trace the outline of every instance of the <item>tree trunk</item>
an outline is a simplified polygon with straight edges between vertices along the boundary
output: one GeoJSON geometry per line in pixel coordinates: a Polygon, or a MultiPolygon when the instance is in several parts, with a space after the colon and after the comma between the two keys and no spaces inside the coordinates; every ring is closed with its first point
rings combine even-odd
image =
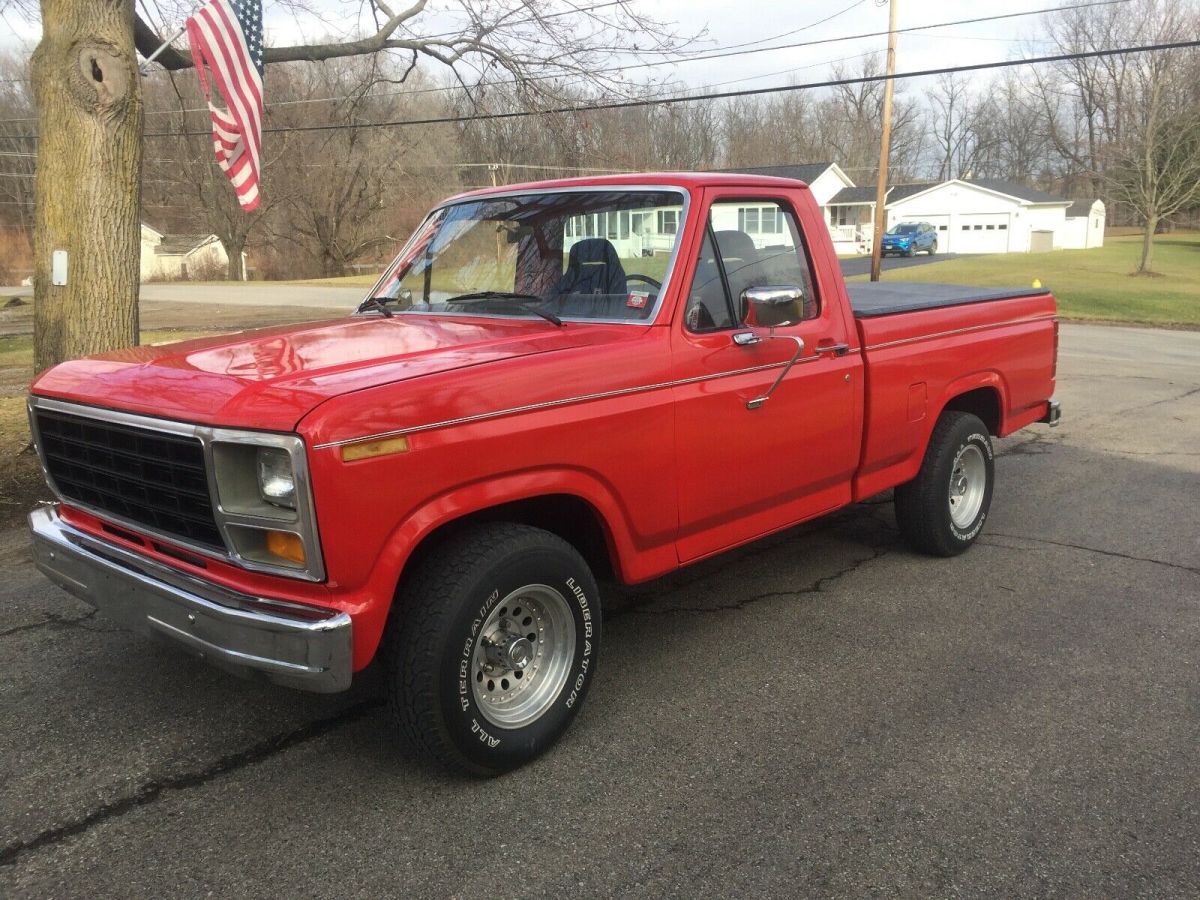
{"type": "Polygon", "coordinates": [[[38,113],[38,147],[34,233],[35,371],[39,371],[65,360],[137,343],[140,254],[139,209],[143,114],[133,37],[133,0],[41,0],[43,34],[32,61],[33,84],[38,113]],[[59,250],[67,252],[66,285],[51,285],[52,253],[59,250]]]}
{"type": "Polygon", "coordinates": [[[1144,226],[1141,259],[1137,271],[1138,275],[1152,272],[1151,267],[1155,232],[1158,224],[1158,215],[1151,215],[1146,217],[1144,226]]]}
{"type": "Polygon", "coordinates": [[[227,265],[227,281],[242,281],[244,277],[242,254],[245,243],[231,243],[225,245],[223,241],[223,246],[226,251],[228,260],[227,265]]]}

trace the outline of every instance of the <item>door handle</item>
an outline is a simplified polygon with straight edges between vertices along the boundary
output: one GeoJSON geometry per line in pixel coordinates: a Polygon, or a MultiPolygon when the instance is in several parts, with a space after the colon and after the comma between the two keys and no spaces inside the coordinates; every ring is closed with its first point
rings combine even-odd
{"type": "Polygon", "coordinates": [[[844,356],[849,352],[850,348],[849,344],[844,342],[820,342],[815,348],[815,354],[820,355],[828,353],[832,353],[839,357],[844,356]]]}

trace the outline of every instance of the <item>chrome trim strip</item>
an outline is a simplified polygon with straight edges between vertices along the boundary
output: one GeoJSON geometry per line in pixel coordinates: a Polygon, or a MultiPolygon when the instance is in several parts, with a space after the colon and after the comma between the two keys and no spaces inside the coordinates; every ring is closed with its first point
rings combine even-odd
{"type": "MultiPolygon", "coordinates": [[[[513,407],[399,429],[317,444],[312,449],[320,450],[363,442],[379,440],[481,421],[521,413],[541,410],[579,403],[659,390],[696,383],[781,368],[790,364],[786,361],[741,369],[695,376],[689,378],[613,390],[513,407]]],[[[799,365],[820,361],[818,355],[804,359],[798,360],[794,364],[799,365]]]]}
{"type": "Polygon", "coordinates": [[[1057,319],[1057,313],[1016,320],[965,327],[948,331],[895,340],[867,346],[862,349],[868,352],[929,340],[992,329],[1052,320],[1057,319]]]}
{"type": "MultiPolygon", "coordinates": [[[[370,310],[361,310],[362,302],[377,294],[378,290],[395,272],[399,260],[403,259],[413,240],[420,232],[431,215],[448,207],[500,198],[544,194],[596,192],[632,192],[637,193],[666,192],[680,194],[682,202],[675,239],[655,305],[647,317],[635,319],[606,318],[602,319],[568,317],[564,321],[570,323],[654,326],[662,309],[665,295],[672,281],[682,242],[682,231],[687,221],[692,198],[689,190],[679,185],[641,184],[607,186],[594,185],[539,189],[509,190],[498,188],[495,192],[487,190],[477,193],[455,195],[432,209],[408,238],[394,260],[372,286],[370,291],[356,309],[354,315],[359,315],[370,310]]],[[[406,315],[429,315],[443,317],[465,315],[465,313],[433,313],[425,311],[392,310],[394,313],[406,315]]],[[[537,315],[523,316],[505,316],[501,318],[516,320],[538,320],[537,315]]],[[[487,317],[476,312],[477,317],[487,317]]]]}
{"type": "MultiPolygon", "coordinates": [[[[286,603],[239,593],[181,572],[75,528],[62,519],[56,506],[39,508],[29,515],[35,565],[53,582],[121,624],[143,634],[159,635],[176,641],[215,664],[241,675],[261,673],[274,682],[309,691],[334,692],[348,688],[352,677],[352,621],[347,613],[330,610],[328,618],[299,617],[255,607],[256,602],[273,605],[286,603]]],[[[309,607],[304,610],[310,615],[319,610],[309,607]]]]}
{"type": "Polygon", "coordinates": [[[304,444],[299,435],[217,428],[30,395],[26,403],[34,444],[48,486],[63,504],[84,510],[102,519],[125,527],[136,533],[184,548],[206,557],[232,563],[247,570],[316,582],[324,580],[325,574],[304,444]],[[119,425],[196,438],[201,442],[214,520],[225,544],[225,552],[153,528],[145,524],[67,497],[57,487],[46,465],[35,413],[38,408],[119,425]],[[212,445],[221,443],[279,447],[288,451],[292,459],[297,488],[297,507],[294,517],[265,518],[233,512],[221,506],[212,445]],[[295,531],[301,535],[310,561],[307,569],[277,566],[248,559],[238,553],[228,531],[230,524],[295,531]]]}

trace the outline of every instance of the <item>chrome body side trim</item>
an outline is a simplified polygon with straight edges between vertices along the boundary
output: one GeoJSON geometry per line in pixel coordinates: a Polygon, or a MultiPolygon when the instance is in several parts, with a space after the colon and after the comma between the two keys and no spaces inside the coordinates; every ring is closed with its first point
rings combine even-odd
{"type": "MultiPolygon", "coordinates": [[[[672,281],[680,250],[683,226],[688,220],[688,214],[692,200],[690,191],[678,185],[638,184],[576,186],[540,189],[506,190],[502,188],[455,196],[435,207],[421,222],[406,241],[392,263],[387,266],[364,299],[377,296],[379,290],[392,276],[407,253],[414,239],[421,231],[431,215],[448,207],[502,198],[543,194],[584,193],[673,193],[682,196],[682,207],[680,211],[675,239],[654,307],[645,318],[630,319],[566,317],[565,322],[584,324],[635,325],[646,327],[655,325],[664,303],[664,297],[672,281]]],[[[424,311],[392,310],[398,315],[421,315],[447,317],[467,315],[487,317],[484,313],[439,313],[424,311]]],[[[493,318],[538,320],[536,315],[508,316],[493,318]]],[[[361,302],[356,310],[356,315],[364,312],[361,302]]]]}
{"type": "Polygon", "coordinates": [[[323,694],[348,689],[352,675],[352,622],[344,611],[323,619],[287,615],[285,610],[299,606],[244,595],[181,572],[86,533],[63,521],[55,506],[39,508],[29,515],[35,564],[50,580],[127,628],[179,644],[213,664],[243,676],[261,676],[279,684],[323,694]]]}
{"type": "Polygon", "coordinates": [[[862,348],[867,352],[963,334],[986,330],[1033,323],[1043,321],[1051,321],[1057,319],[1057,313],[1055,313],[1002,322],[963,327],[942,332],[889,341],[867,346],[862,348]]]}
{"type": "Polygon", "coordinates": [[[298,435],[217,428],[158,418],[30,395],[27,402],[32,437],[47,484],[61,502],[160,541],[182,547],[206,557],[230,562],[248,570],[316,582],[324,579],[325,575],[304,442],[298,435]],[[57,487],[47,467],[35,413],[38,408],[115,424],[196,438],[202,445],[210,498],[217,527],[226,545],[226,552],[157,530],[147,525],[66,497],[57,487]],[[267,518],[239,513],[221,506],[213,454],[213,444],[243,444],[278,447],[288,451],[293,463],[297,505],[294,517],[267,518]],[[293,530],[300,534],[311,557],[305,570],[273,565],[248,559],[238,553],[229,533],[230,525],[257,528],[293,530]]]}
{"type": "MultiPolygon", "coordinates": [[[[553,400],[470,415],[383,432],[316,444],[312,449],[320,450],[358,443],[385,439],[528,412],[664,389],[724,378],[782,368],[790,365],[789,360],[723,372],[713,373],[665,382],[637,386],[553,400]]],[[[819,361],[818,356],[794,361],[796,365],[819,361]]]]}

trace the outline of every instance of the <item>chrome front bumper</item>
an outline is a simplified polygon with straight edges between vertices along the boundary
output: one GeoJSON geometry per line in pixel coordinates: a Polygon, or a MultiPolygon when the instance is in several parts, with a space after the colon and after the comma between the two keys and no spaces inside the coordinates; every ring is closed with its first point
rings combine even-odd
{"type": "Polygon", "coordinates": [[[351,618],[345,613],[317,621],[253,609],[254,599],[178,571],[78,530],[60,518],[56,506],[47,506],[29,514],[36,565],[51,581],[132,630],[170,641],[220,667],[244,676],[262,676],[276,683],[314,692],[335,692],[349,688],[352,671],[351,618]]]}

